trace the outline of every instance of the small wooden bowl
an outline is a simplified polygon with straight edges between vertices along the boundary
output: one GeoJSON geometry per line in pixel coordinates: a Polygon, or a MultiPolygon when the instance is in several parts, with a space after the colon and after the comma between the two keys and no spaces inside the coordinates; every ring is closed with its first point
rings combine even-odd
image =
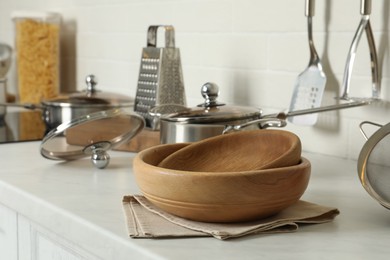
{"type": "Polygon", "coordinates": [[[164,168],[186,171],[205,172],[225,172],[248,171],[284,167],[298,164],[301,159],[301,143],[299,137],[292,132],[281,130],[253,130],[232,133],[209,138],[191,144],[171,154],[162,160],[158,166],[164,168]]]}
{"type": "Polygon", "coordinates": [[[163,168],[156,166],[168,155],[188,145],[184,143],[155,146],[140,152],[135,158],[133,164],[136,181],[144,196],[155,205],[167,212],[177,216],[197,221],[210,222],[239,222],[264,218],[277,213],[298,201],[306,189],[309,181],[311,168],[310,162],[303,157],[299,164],[293,166],[262,170],[235,172],[197,172],[181,171],[163,168]]]}

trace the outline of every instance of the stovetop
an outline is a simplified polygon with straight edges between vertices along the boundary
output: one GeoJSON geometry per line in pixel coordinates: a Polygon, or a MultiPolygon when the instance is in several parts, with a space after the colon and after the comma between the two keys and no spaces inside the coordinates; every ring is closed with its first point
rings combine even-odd
{"type": "Polygon", "coordinates": [[[32,141],[41,140],[45,134],[46,128],[44,123],[41,117],[41,111],[14,111],[8,112],[8,110],[4,118],[0,120],[0,143],[7,143],[28,141],[32,141]]]}

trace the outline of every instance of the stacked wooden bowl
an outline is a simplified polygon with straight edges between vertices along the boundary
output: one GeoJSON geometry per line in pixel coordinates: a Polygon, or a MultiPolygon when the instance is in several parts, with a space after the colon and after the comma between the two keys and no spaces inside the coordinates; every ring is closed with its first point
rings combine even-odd
{"type": "Polygon", "coordinates": [[[295,134],[282,130],[254,130],[240,132],[214,137],[193,143],[166,144],[153,147],[140,152],[134,160],[134,172],[138,186],[145,197],[151,202],[160,208],[174,215],[197,221],[212,222],[239,222],[265,218],[277,213],[298,201],[306,189],[309,181],[311,168],[310,162],[301,156],[301,142],[295,134]]]}

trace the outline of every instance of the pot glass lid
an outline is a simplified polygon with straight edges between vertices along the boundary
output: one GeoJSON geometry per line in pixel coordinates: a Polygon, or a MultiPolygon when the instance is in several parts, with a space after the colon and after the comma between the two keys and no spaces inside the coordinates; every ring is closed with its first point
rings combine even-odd
{"type": "Polygon", "coordinates": [[[89,106],[106,107],[128,107],[134,105],[134,98],[129,97],[125,95],[114,93],[100,91],[96,89],[97,81],[96,76],[92,75],[88,75],[86,78],[86,89],[80,92],[72,93],[68,95],[61,95],[55,98],[42,101],[44,105],[54,106],[69,107],[83,107],[87,105],[89,106]]]}
{"type": "MultiPolygon", "coordinates": [[[[363,147],[359,156],[358,168],[360,181],[369,194],[385,207],[390,209],[390,162],[389,158],[390,150],[390,123],[384,126],[365,121],[360,125],[369,124],[380,126],[380,129],[373,134],[367,141],[363,147]]],[[[362,133],[366,136],[362,129],[362,133]]]]}
{"type": "Polygon", "coordinates": [[[204,84],[201,88],[201,93],[204,99],[205,99],[204,103],[198,105],[197,107],[178,110],[176,113],[167,114],[160,117],[164,120],[176,122],[195,123],[211,123],[226,122],[249,118],[260,117],[261,114],[261,110],[250,107],[238,106],[234,106],[226,105],[217,101],[219,93],[219,87],[215,83],[209,82],[204,84]]]}
{"type": "Polygon", "coordinates": [[[43,138],[40,149],[41,153],[45,158],[56,160],[74,160],[89,156],[96,167],[103,168],[109,163],[109,157],[106,152],[110,149],[114,148],[126,141],[131,139],[143,129],[144,125],[144,121],[142,117],[134,113],[129,113],[119,109],[111,109],[97,112],[84,116],[62,124],[52,130],[43,138]]]}

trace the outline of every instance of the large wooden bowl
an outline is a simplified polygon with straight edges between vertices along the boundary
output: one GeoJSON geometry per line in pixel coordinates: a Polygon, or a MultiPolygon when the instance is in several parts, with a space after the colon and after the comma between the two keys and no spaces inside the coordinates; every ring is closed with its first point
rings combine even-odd
{"type": "Polygon", "coordinates": [[[155,205],[168,212],[177,216],[197,221],[210,222],[237,222],[246,221],[268,217],[284,209],[299,200],[306,189],[309,181],[311,168],[310,162],[303,157],[299,164],[293,166],[262,170],[238,172],[195,172],[181,171],[163,168],[156,166],[168,155],[189,144],[175,144],[160,145],[142,151],[135,157],[133,166],[137,184],[146,198],[155,205]]]}

